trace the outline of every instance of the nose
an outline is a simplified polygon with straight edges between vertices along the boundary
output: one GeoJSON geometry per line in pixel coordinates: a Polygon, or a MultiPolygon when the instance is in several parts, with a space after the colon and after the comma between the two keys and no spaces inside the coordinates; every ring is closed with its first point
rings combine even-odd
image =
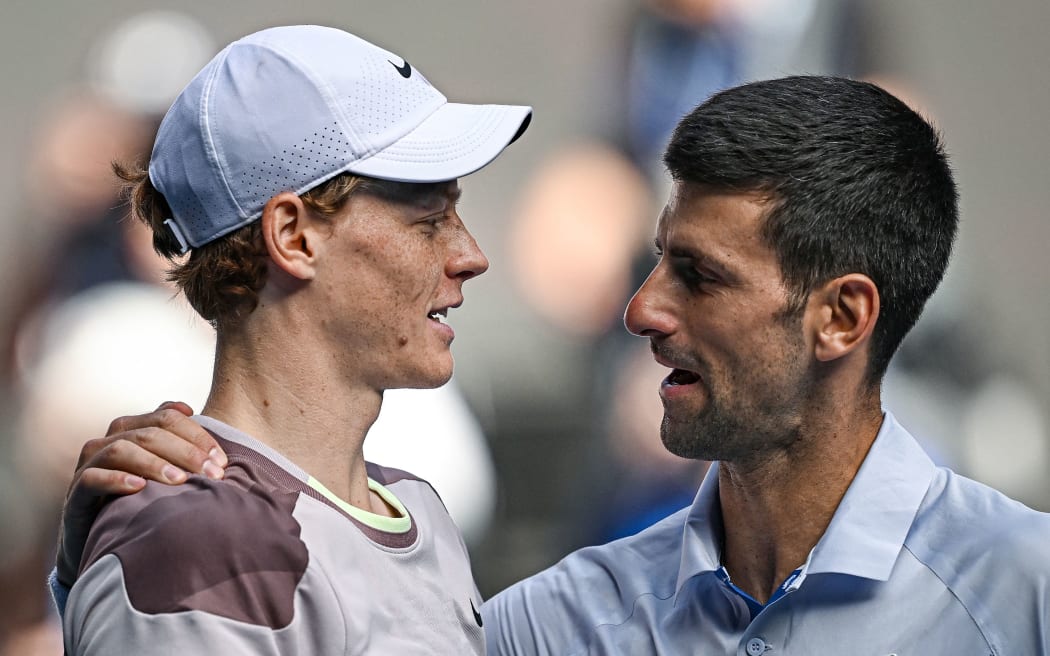
{"type": "Polygon", "coordinates": [[[633,334],[646,337],[662,337],[674,333],[676,323],[666,291],[666,279],[662,268],[659,263],[649,275],[628,303],[624,317],[624,322],[628,330],[633,334]]]}
{"type": "Polygon", "coordinates": [[[453,256],[449,259],[446,271],[449,277],[458,279],[462,282],[483,274],[489,267],[489,261],[476,242],[473,236],[463,225],[459,224],[458,234],[453,251],[453,256]]]}

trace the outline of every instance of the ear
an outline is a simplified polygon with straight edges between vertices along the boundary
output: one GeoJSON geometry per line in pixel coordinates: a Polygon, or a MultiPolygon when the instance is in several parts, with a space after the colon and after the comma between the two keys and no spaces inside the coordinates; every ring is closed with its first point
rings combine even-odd
{"type": "Polygon", "coordinates": [[[874,282],[866,275],[854,273],[837,278],[825,284],[811,296],[810,311],[812,333],[815,337],[814,354],[819,361],[836,360],[865,347],[870,339],[879,314],[880,304],[878,289],[874,282]]]}
{"type": "Polygon", "coordinates": [[[261,222],[263,236],[270,259],[276,268],[297,279],[304,280],[312,279],[316,272],[316,248],[319,237],[306,207],[298,196],[290,192],[283,192],[271,198],[264,207],[261,222]]]}

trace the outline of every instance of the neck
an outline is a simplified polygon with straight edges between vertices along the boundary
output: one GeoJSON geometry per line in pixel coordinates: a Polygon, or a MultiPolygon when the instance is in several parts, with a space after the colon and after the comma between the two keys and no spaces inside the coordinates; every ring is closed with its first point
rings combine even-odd
{"type": "Polygon", "coordinates": [[[246,432],[286,456],[348,503],[368,511],[390,515],[390,510],[380,498],[368,489],[363,444],[367,431],[378,416],[383,392],[354,382],[342,369],[340,359],[331,357],[324,349],[311,348],[307,326],[270,325],[265,314],[258,311],[241,326],[220,332],[211,392],[202,413],[246,432]]]}
{"type": "Polygon", "coordinates": [[[866,402],[852,414],[804,424],[808,429],[789,451],[775,452],[757,463],[719,462],[719,493],[724,526],[723,563],[735,584],[763,604],[792,572],[802,565],[827,528],[842,498],[856,474],[877,434],[882,420],[877,391],[873,401],[866,402]]]}

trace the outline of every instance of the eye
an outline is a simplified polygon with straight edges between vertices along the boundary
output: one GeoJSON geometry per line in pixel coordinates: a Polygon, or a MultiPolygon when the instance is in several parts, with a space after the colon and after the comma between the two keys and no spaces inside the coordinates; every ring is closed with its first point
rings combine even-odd
{"type": "Polygon", "coordinates": [[[711,284],[718,283],[717,279],[694,266],[693,261],[689,258],[673,258],[671,264],[673,270],[676,276],[685,283],[687,287],[694,290],[711,284]]]}
{"type": "Polygon", "coordinates": [[[431,215],[418,221],[417,224],[422,227],[425,233],[432,234],[437,231],[442,224],[448,219],[448,215],[444,213],[431,215]]]}

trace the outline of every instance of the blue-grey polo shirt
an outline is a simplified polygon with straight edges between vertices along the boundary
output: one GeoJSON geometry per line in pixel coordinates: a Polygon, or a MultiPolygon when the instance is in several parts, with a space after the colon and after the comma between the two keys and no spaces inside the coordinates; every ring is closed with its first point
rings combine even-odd
{"type": "Polygon", "coordinates": [[[719,561],[721,523],[716,466],[707,474],[692,506],[631,537],[573,553],[554,566],[505,590],[486,603],[482,610],[489,654],[549,654],[555,656],[610,654],[736,654],[742,656],[900,655],[1005,656],[1050,655],[1050,515],[1032,510],[983,485],[934,465],[909,433],[887,412],[878,436],[819,542],[778,597],[757,609],[729,583],[719,561]]]}

